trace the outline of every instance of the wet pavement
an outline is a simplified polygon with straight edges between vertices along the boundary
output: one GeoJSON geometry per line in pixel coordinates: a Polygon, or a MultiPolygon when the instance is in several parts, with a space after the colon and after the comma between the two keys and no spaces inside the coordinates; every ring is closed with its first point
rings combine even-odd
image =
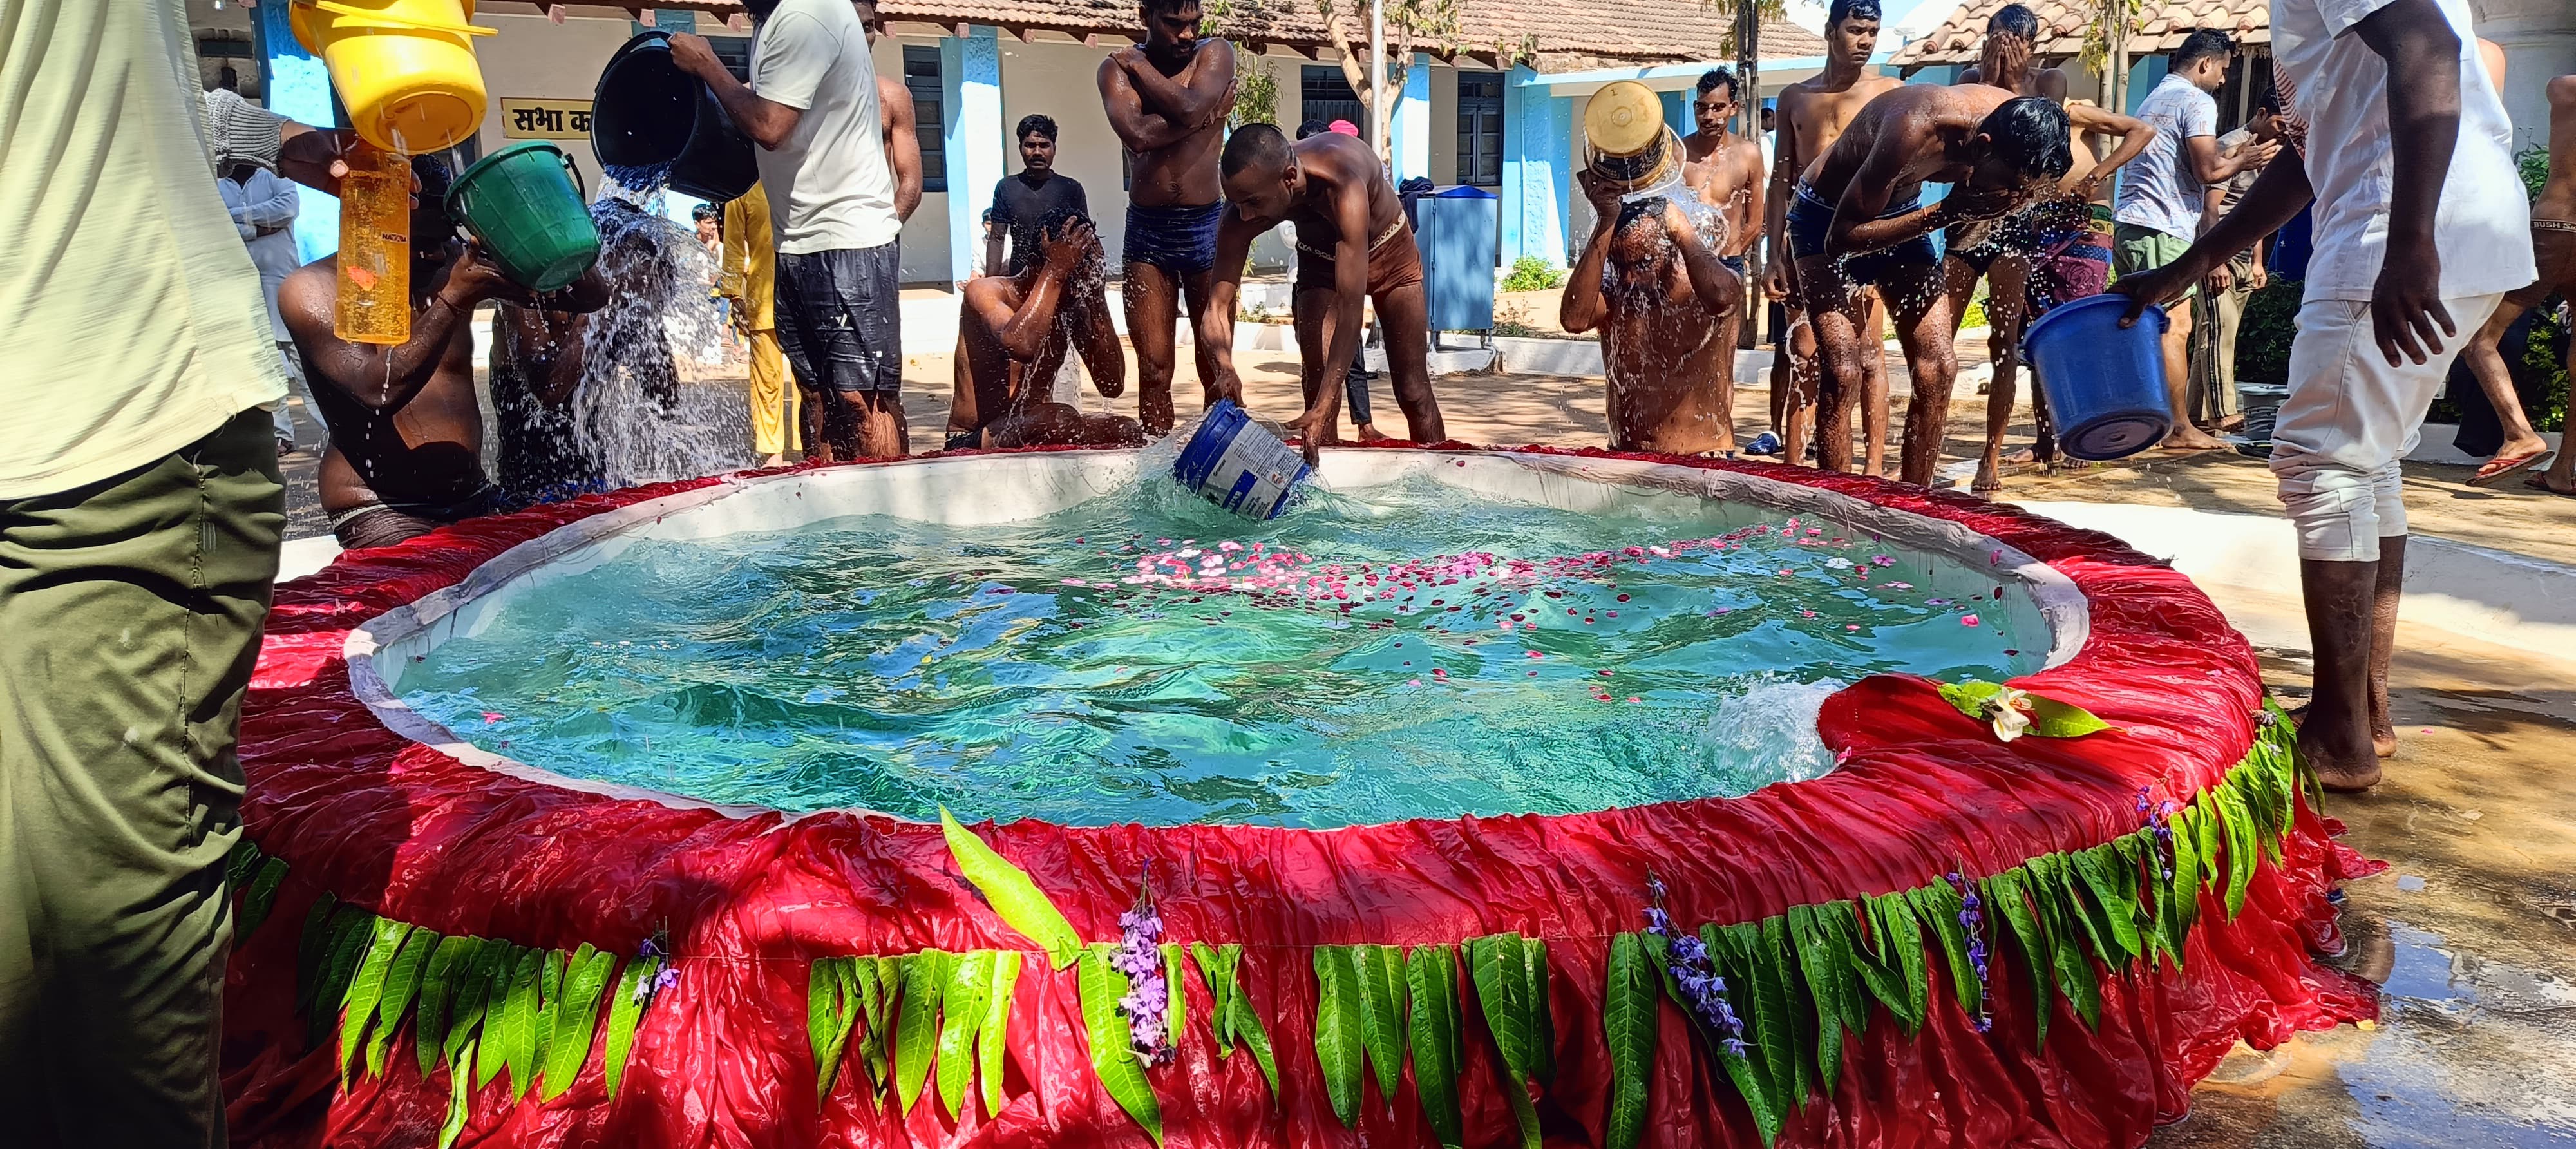
{"type": "MultiPolygon", "coordinates": [[[[2550,664],[2405,626],[2392,676],[2392,715],[2402,740],[2382,785],[2365,796],[2330,796],[2327,813],[2348,823],[2348,844],[2391,865],[2386,873],[2348,884],[2343,923],[2350,947],[2334,963],[2383,985],[2383,1022],[2304,1036],[2267,1055],[2241,1048],[2195,1094],[2193,1112],[2149,1141],[2150,1149],[2468,1149],[2576,1146],[2576,664],[2550,664]]],[[[2303,651],[2265,650],[2266,677],[2288,706],[2304,702],[2310,668],[2303,651]]]]}

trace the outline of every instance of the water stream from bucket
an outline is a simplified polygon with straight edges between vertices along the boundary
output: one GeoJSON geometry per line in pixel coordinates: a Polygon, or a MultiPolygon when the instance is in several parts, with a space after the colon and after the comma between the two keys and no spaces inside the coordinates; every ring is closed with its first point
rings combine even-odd
{"type": "Polygon", "coordinates": [[[736,469],[751,464],[746,394],[738,387],[684,380],[681,366],[702,348],[722,345],[722,320],[707,293],[713,261],[691,232],[669,219],[664,212],[668,165],[648,168],[611,167],[591,210],[602,239],[599,269],[609,288],[609,304],[588,318],[583,378],[574,400],[577,443],[600,462],[610,488],[681,479],[736,469]]]}

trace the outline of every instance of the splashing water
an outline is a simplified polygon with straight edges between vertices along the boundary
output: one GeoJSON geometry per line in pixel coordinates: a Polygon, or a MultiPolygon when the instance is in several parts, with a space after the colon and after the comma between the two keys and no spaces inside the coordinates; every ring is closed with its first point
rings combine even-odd
{"type": "Polygon", "coordinates": [[[587,320],[583,379],[575,399],[577,440],[599,463],[610,488],[673,480],[737,469],[750,463],[747,397],[740,388],[685,379],[679,350],[721,344],[721,318],[706,295],[713,261],[691,232],[668,219],[663,212],[668,165],[643,168],[612,167],[591,212],[601,234],[600,273],[609,286],[610,303],[587,320]]]}

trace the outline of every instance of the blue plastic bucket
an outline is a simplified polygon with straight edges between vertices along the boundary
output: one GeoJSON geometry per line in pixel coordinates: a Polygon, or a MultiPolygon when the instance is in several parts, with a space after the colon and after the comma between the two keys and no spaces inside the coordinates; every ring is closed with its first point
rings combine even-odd
{"type": "Polygon", "coordinates": [[[1301,453],[1252,421],[1248,414],[1230,399],[1222,399],[1207,411],[1205,418],[1177,458],[1173,472],[1177,481],[1228,510],[1256,519],[1274,518],[1295,487],[1311,475],[1301,453]]]}
{"type": "Polygon", "coordinates": [[[2060,304],[2031,324],[2023,340],[2024,356],[2034,369],[2055,422],[2061,451],[2078,460],[2103,461],[2127,457],[2152,447],[2167,435],[2176,421],[2166,392],[2161,340],[2169,322],[2161,308],[2148,308],[2137,325],[2123,330],[2118,323],[2131,299],[2123,294],[2101,294],[2060,304]]]}

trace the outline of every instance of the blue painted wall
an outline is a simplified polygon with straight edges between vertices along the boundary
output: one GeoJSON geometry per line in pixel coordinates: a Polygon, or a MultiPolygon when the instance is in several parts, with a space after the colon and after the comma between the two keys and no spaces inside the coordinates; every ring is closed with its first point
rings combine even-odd
{"type": "Polygon", "coordinates": [[[1006,174],[1004,150],[1006,131],[1002,118],[1000,51],[995,27],[972,26],[968,38],[943,37],[940,42],[944,111],[948,217],[953,282],[972,278],[976,258],[983,250],[981,221],[996,183],[1006,174]]]}

